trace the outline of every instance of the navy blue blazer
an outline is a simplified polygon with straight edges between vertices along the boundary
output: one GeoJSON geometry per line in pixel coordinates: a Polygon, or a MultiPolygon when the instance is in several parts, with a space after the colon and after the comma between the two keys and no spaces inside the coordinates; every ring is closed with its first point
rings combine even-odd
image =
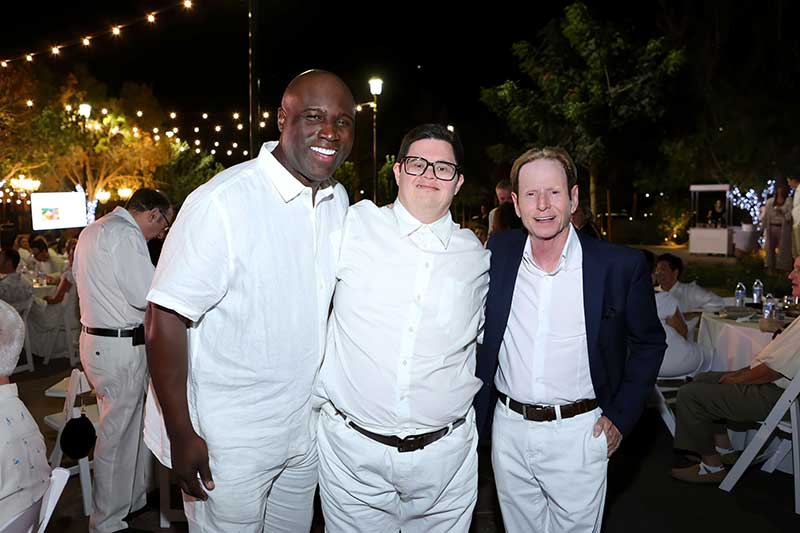
{"type": "MultiPolygon", "coordinates": [[[[603,412],[625,436],[629,434],[640,416],[651,393],[666,349],[665,334],[657,314],[649,267],[640,251],[578,234],[582,250],[584,308],[590,373],[597,400],[603,412]]],[[[493,235],[487,246],[491,250],[490,285],[487,299],[483,345],[479,346],[476,374],[484,383],[475,400],[476,414],[479,431],[485,431],[495,403],[494,377],[498,366],[498,353],[507,325],[517,275],[528,236],[525,230],[507,230],[493,235]]]]}

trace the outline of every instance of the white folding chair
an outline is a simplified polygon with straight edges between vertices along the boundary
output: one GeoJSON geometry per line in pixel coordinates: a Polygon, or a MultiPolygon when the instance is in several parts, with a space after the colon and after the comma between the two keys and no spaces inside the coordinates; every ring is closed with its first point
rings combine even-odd
{"type": "Polygon", "coordinates": [[[33,372],[34,370],[34,362],[29,335],[28,318],[33,301],[33,296],[27,300],[13,305],[19,314],[23,321],[25,329],[24,351],[25,355],[25,362],[20,364],[14,369],[13,373],[27,370],[33,372]]]}
{"type": "MultiPolygon", "coordinates": [[[[71,419],[81,416],[81,407],[75,407],[75,400],[79,394],[91,391],[91,387],[84,373],[77,369],[73,369],[69,379],[63,408],[61,412],[45,416],[44,421],[48,426],[58,431],[56,443],[50,458],[51,467],[59,467],[63,458],[63,453],[60,446],[61,435],[66,422],[71,419]]],[[[78,465],[68,468],[70,475],[79,474],[81,485],[85,515],[90,515],[92,511],[92,490],[90,470],[91,464],[86,456],[78,461],[78,465]]],[[[97,404],[87,405],[83,408],[87,416],[97,429],[99,418],[99,414],[97,404]]]]}
{"type": "Polygon", "coordinates": [[[668,400],[665,396],[665,393],[673,393],[678,391],[680,387],[687,383],[688,376],[679,376],[672,378],[664,378],[657,381],[654,387],[654,401],[659,414],[670,433],[674,438],[676,429],[676,423],[675,416],[670,405],[675,403],[676,398],[671,396],[668,400]]]}
{"type": "Polygon", "coordinates": [[[65,295],[61,303],[57,304],[61,319],[57,331],[52,336],[48,351],[42,354],[44,360],[44,364],[48,364],[58,342],[59,338],[63,337],[66,348],[66,352],[69,357],[71,366],[75,368],[80,361],[79,347],[80,323],[77,302],[77,294],[73,286],[65,295]]]}
{"type": "Polygon", "coordinates": [[[0,525],[0,532],[5,533],[44,533],[47,525],[51,517],[56,504],[61,495],[69,477],[69,472],[65,469],[61,468],[57,468],[52,471],[50,480],[47,488],[42,498],[22,513],[14,518],[8,523],[4,525],[0,525]]]}
{"type": "MultiPolygon", "coordinates": [[[[721,483],[720,488],[726,492],[730,492],[761,449],[771,437],[776,429],[786,430],[791,436],[792,464],[793,469],[794,485],[795,512],[800,515],[800,398],[800,371],[794,377],[769,414],[752,440],[721,483]],[[782,423],[782,419],[788,410],[790,414],[790,423],[782,423]]],[[[788,452],[787,447],[781,444],[773,455],[761,469],[768,471],[772,471],[788,452]]]]}

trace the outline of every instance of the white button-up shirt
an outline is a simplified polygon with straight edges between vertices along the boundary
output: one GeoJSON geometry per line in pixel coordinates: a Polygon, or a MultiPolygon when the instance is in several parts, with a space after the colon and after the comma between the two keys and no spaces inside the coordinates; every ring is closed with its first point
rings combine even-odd
{"type": "Polygon", "coordinates": [[[0,526],[21,513],[42,497],[49,484],[51,469],[48,464],[44,440],[34,419],[19,398],[16,384],[0,385],[0,526]]]}
{"type": "MultiPolygon", "coordinates": [[[[305,449],[311,441],[310,424],[312,387],[322,361],[327,317],[335,282],[335,253],[348,203],[347,195],[341,184],[320,188],[312,202],[312,189],[301,184],[271,155],[278,142],[266,143],[257,158],[225,170],[192,193],[184,203],[164,245],[148,299],[195,322],[188,330],[189,368],[188,397],[191,418],[200,435],[217,451],[260,442],[265,454],[284,457],[292,449],[305,449]]],[[[145,440],[162,461],[168,460],[169,446],[148,405],[145,426],[145,440]]]]}
{"type": "Polygon", "coordinates": [[[766,346],[753,360],[750,365],[752,369],[761,364],[765,364],[771,369],[785,376],[773,382],[783,389],[788,388],[790,382],[800,371],[800,319],[795,319],[786,329],[766,346]]]}
{"type": "Polygon", "coordinates": [[[560,405],[584,399],[595,398],[590,372],[585,321],[583,293],[582,249],[575,228],[569,225],[569,234],[556,269],[551,274],[539,268],[532,255],[530,237],[526,242],[516,281],[509,317],[499,352],[499,368],[495,381],[498,390],[518,401],[529,404],[560,405]]]}
{"type": "Polygon", "coordinates": [[[684,283],[677,281],[668,292],[678,301],[681,312],[686,313],[696,311],[708,306],[713,307],[722,307],[725,301],[718,295],[699,286],[696,282],[688,283],[684,283]]]}
{"type": "Polygon", "coordinates": [[[369,201],[360,202],[348,211],[339,260],[333,310],[329,323],[326,353],[320,378],[320,395],[328,399],[357,424],[378,433],[402,436],[441,428],[466,415],[482,382],[475,377],[476,338],[483,322],[483,310],[488,287],[489,254],[470,230],[460,229],[448,213],[433,224],[419,223],[397,199],[391,207],[378,208],[369,201]]]}
{"type": "Polygon", "coordinates": [[[100,328],[127,329],[136,327],[143,323],[146,304],[146,295],[152,280],[154,270],[143,233],[131,214],[125,208],[117,207],[110,213],[89,225],[82,231],[74,255],[73,268],[79,299],[81,322],[84,326],[100,328]]]}

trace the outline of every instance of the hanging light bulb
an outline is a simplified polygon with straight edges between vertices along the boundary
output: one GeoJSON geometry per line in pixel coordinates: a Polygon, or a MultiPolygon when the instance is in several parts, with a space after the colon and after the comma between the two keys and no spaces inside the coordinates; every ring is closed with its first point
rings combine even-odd
{"type": "Polygon", "coordinates": [[[90,46],[91,42],[91,37],[87,36],[82,39],[82,44],[87,47],[90,46]]]}
{"type": "Polygon", "coordinates": [[[33,62],[33,54],[26,54],[26,61],[31,62],[33,62]]]}
{"type": "Polygon", "coordinates": [[[112,34],[115,36],[119,36],[121,33],[121,27],[119,26],[114,26],[112,29],[112,34]]]}
{"type": "Polygon", "coordinates": [[[150,23],[155,23],[156,19],[155,13],[149,13],[147,17],[147,21],[150,23]]]}
{"type": "Polygon", "coordinates": [[[60,50],[59,46],[55,46],[51,48],[51,53],[54,55],[58,55],[60,54],[60,50]]]}

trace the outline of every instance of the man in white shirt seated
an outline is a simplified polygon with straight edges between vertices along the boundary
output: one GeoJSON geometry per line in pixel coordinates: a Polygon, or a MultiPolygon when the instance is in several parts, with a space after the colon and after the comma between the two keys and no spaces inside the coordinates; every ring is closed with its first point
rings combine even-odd
{"type": "MultiPolygon", "coordinates": [[[[678,394],[676,408],[676,431],[674,445],[676,449],[693,451],[701,456],[701,463],[671,470],[672,476],[680,480],[695,483],[720,483],[727,473],[720,454],[715,446],[715,435],[724,434],[726,427],[719,421],[736,422],[755,422],[766,418],[792,379],[800,370],[800,319],[796,319],[758,354],[749,366],[734,372],[710,372],[697,376],[693,382],[681,388],[678,394]]],[[[788,276],[792,283],[792,294],[800,297],[800,256],[794,260],[794,269],[788,276]]]]}
{"type": "MultiPolygon", "coordinates": [[[[710,370],[714,352],[688,338],[689,331],[677,300],[670,292],[661,291],[655,293],[655,297],[658,315],[666,334],[667,349],[659,373],[659,378],[676,378],[690,376],[710,370]]],[[[643,250],[653,274],[653,286],[657,285],[655,270],[655,255],[648,250],[643,250]]]]}
{"type": "Polygon", "coordinates": [[[449,211],[453,198],[463,184],[463,149],[457,135],[438,124],[425,124],[412,129],[403,139],[394,168],[399,194],[393,205],[380,208],[367,200],[349,208],[342,235],[332,315],[329,320],[327,346],[317,391],[325,399],[319,424],[320,494],[328,532],[427,531],[468,532],[477,495],[477,436],[472,401],[482,382],[475,377],[476,338],[482,326],[483,307],[488,287],[489,254],[472,232],[455,224],[449,211]]]}
{"type": "Polygon", "coordinates": [[[0,281],[0,300],[4,301],[16,307],[20,306],[30,299],[31,299],[33,290],[31,284],[17,272],[18,266],[20,262],[20,257],[17,251],[8,249],[0,251],[0,275],[4,275],[0,281]]]}
{"type": "Polygon", "coordinates": [[[699,286],[696,282],[684,283],[679,280],[684,268],[683,261],[678,257],[668,252],[659,256],[656,261],[655,277],[662,290],[670,293],[677,301],[688,327],[688,338],[693,339],[703,308],[721,308],[724,304],[723,298],[699,286]]]}
{"type": "Polygon", "coordinates": [[[36,422],[18,396],[17,384],[11,384],[8,377],[12,374],[17,364],[24,338],[24,325],[18,313],[7,303],[0,301],[0,418],[3,422],[0,426],[0,529],[41,499],[49,483],[51,469],[47,462],[45,443],[36,422]]]}
{"type": "Polygon", "coordinates": [[[56,284],[64,267],[64,259],[48,247],[46,240],[42,237],[36,237],[31,244],[31,256],[28,263],[28,268],[31,273],[41,273],[46,275],[56,284]]]}

